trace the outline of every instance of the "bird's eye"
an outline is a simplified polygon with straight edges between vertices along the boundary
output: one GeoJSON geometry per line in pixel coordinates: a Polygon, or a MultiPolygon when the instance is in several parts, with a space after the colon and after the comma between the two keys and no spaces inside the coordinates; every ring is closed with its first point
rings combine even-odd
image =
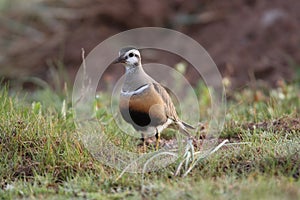
{"type": "Polygon", "coordinates": [[[134,55],[135,54],[131,53],[130,52],[129,57],[133,57],[134,55]]]}

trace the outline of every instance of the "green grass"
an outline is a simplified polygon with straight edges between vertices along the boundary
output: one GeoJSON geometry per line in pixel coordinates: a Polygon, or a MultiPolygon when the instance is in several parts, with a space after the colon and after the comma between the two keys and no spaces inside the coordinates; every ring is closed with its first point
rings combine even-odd
{"type": "MultiPolygon", "coordinates": [[[[115,180],[122,172],[99,163],[84,146],[75,127],[69,98],[66,93],[58,94],[48,89],[41,90],[24,97],[20,94],[14,95],[6,87],[0,91],[0,199],[6,199],[27,198],[42,199],[102,199],[106,198],[115,199],[138,199],[142,198],[151,199],[157,198],[162,199],[300,199],[300,182],[299,178],[300,168],[300,90],[298,83],[290,85],[284,84],[280,87],[269,91],[244,89],[243,91],[233,93],[229,99],[225,126],[220,136],[219,141],[229,139],[229,143],[206,159],[198,163],[194,169],[185,177],[176,176],[172,175],[180,161],[158,171],[144,174],[143,180],[141,174],[123,174],[120,179],[115,180]]],[[[111,116],[105,112],[109,101],[107,95],[100,93],[100,99],[95,104],[98,110],[95,114],[110,140],[126,150],[136,151],[138,140],[120,132],[115,124],[110,120],[111,116]]],[[[203,120],[209,117],[204,110],[210,103],[204,88],[200,85],[196,90],[201,91],[202,97],[200,104],[203,120]]],[[[167,138],[171,137],[168,131],[167,138]]]]}

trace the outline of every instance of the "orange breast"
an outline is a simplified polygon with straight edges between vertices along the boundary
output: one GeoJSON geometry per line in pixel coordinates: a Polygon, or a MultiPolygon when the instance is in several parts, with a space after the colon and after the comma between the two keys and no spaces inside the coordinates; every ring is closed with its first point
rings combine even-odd
{"type": "Polygon", "coordinates": [[[159,94],[154,90],[153,86],[152,86],[140,94],[129,96],[122,96],[121,94],[120,101],[120,109],[123,117],[126,121],[130,123],[134,123],[138,122],[140,124],[146,124],[150,126],[155,126],[160,125],[167,121],[167,117],[165,111],[165,106],[163,101],[159,94]],[[149,123],[148,123],[144,121],[149,121],[149,123]]]}

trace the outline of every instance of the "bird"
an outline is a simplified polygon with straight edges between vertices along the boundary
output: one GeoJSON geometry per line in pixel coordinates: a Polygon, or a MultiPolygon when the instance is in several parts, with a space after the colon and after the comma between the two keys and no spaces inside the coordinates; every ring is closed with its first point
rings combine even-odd
{"type": "Polygon", "coordinates": [[[141,53],[136,47],[124,47],[119,51],[119,55],[113,62],[113,64],[122,63],[125,67],[125,78],[120,93],[119,108],[122,118],[128,123],[132,125],[135,130],[141,133],[141,138],[143,145],[144,151],[146,151],[146,147],[145,138],[151,136],[155,135],[156,141],[155,149],[158,150],[160,141],[161,132],[168,127],[178,130],[190,139],[191,135],[189,131],[195,129],[193,126],[183,121],[179,118],[172,100],[167,91],[163,86],[148,75],[144,70],[141,61],[141,53]]]}

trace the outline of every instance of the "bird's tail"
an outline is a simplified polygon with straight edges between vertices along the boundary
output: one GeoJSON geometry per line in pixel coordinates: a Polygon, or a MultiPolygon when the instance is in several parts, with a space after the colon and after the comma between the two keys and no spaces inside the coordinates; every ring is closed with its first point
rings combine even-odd
{"type": "Polygon", "coordinates": [[[189,129],[196,129],[194,127],[182,121],[178,121],[177,124],[182,132],[186,135],[186,136],[191,137],[191,135],[188,130],[189,129]]]}
{"type": "Polygon", "coordinates": [[[196,128],[191,125],[187,123],[182,121],[181,123],[187,128],[189,129],[196,130],[194,129],[196,128]]]}

